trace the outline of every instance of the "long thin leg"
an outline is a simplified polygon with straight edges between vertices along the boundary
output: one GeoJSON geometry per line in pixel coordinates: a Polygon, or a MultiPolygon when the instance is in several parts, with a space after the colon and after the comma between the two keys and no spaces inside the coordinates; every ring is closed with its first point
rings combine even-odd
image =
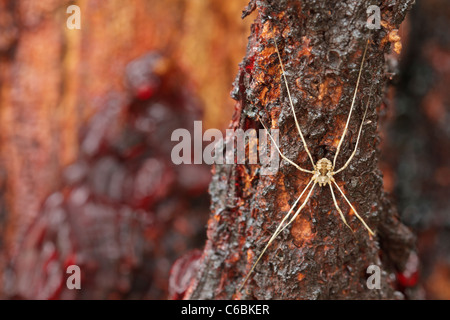
{"type": "Polygon", "coordinates": [[[343,167],[338,170],[337,170],[332,174],[334,175],[340,172],[346,168],[349,164],[353,158],[356,153],[362,130],[367,112],[370,100],[370,95],[369,97],[366,106],[362,121],[360,126],[356,142],[355,147],[351,155],[343,167]]]}
{"type": "Polygon", "coordinates": [[[316,184],[316,181],[314,181],[314,183],[312,187],[305,200],[296,212],[295,214],[287,224],[275,234],[275,238],[279,234],[294,221],[300,212],[306,204],[309,199],[310,196],[313,191],[316,184]]]}
{"type": "Polygon", "coordinates": [[[278,152],[282,158],[291,164],[299,170],[303,172],[305,172],[313,174],[313,171],[312,171],[305,169],[304,169],[299,166],[294,162],[289,159],[285,156],[283,154],[280,150],[277,144],[267,128],[261,119],[259,119],[261,123],[267,132],[270,138],[274,144],[278,152]]]}
{"type": "Polygon", "coordinates": [[[339,186],[334,180],[333,182],[336,187],[340,192],[343,197],[349,205],[357,217],[362,223],[366,228],[371,235],[375,235],[375,234],[366,223],[359,215],[356,210],[345,195],[344,193],[339,186]]]}
{"type": "Polygon", "coordinates": [[[286,225],[280,230],[281,227],[284,221],[288,218],[292,211],[295,206],[301,198],[313,180],[312,178],[311,180],[308,184],[304,189],[293,205],[285,216],[282,221],[278,226],[277,229],[271,237],[261,253],[258,257],[256,261],[253,265],[251,269],[246,276],[243,282],[240,286],[238,290],[238,291],[242,291],[241,290],[254,270],[256,266],[264,254],[267,249],[281,231],[293,221],[300,211],[305,205],[309,198],[313,190],[316,183],[315,181],[313,185],[306,198],[294,216],[294,218],[286,225]]]}
{"type": "Polygon", "coordinates": [[[349,123],[354,106],[358,89],[361,76],[364,62],[369,42],[368,38],[365,48],[359,72],[356,86],[353,97],[351,106],[347,120],[344,130],[344,131],[339,142],[333,162],[333,169],[335,166],[337,157],[339,153],[341,145],[347,132],[349,123]]]}
{"type": "Polygon", "coordinates": [[[334,203],[335,206],[337,210],[340,215],[342,220],[347,227],[353,232],[353,230],[348,224],[336,200],[335,196],[331,183],[328,183],[330,188],[331,193],[334,203]]]}
{"type": "Polygon", "coordinates": [[[311,163],[314,169],[315,165],[313,159],[310,153],[303,135],[298,122],[294,108],[293,103],[288,84],[285,73],[284,66],[282,62],[281,56],[277,45],[277,42],[274,40],[277,53],[280,65],[282,70],[282,74],[284,79],[285,84],[289,99],[290,105],[298,131],[304,146],[305,150],[307,153],[310,159],[311,163]]]}

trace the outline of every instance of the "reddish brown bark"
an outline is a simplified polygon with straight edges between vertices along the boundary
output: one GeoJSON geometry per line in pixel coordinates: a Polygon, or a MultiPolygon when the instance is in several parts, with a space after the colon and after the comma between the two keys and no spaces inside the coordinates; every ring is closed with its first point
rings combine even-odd
{"type": "Polygon", "coordinates": [[[366,221],[376,232],[376,236],[372,238],[354,215],[349,215],[349,208],[340,197],[338,201],[353,228],[354,234],[343,224],[333,204],[329,189],[318,187],[304,210],[289,229],[282,233],[271,246],[240,293],[237,289],[281,220],[308,181],[310,175],[299,172],[289,163],[282,161],[278,173],[273,176],[261,176],[257,165],[231,165],[216,166],[210,190],[212,198],[212,212],[208,226],[208,240],[199,262],[199,270],[186,289],[185,299],[221,299],[225,298],[262,299],[351,299],[401,298],[395,279],[395,272],[405,269],[405,263],[413,253],[414,237],[408,229],[400,223],[395,207],[389,202],[384,191],[381,173],[378,167],[378,152],[377,112],[387,79],[384,55],[391,50],[391,42],[398,43],[395,33],[413,1],[385,1],[381,3],[382,29],[370,32],[366,27],[368,1],[344,1],[336,2],[312,1],[252,1],[246,14],[253,10],[257,11],[245,57],[236,80],[233,95],[237,102],[231,128],[236,129],[262,128],[256,117],[280,130],[280,147],[284,154],[304,168],[312,169],[295,127],[275,50],[274,41],[278,43],[284,63],[299,122],[315,162],[322,157],[332,159],[347,118],[365,43],[370,38],[370,43],[354,113],[336,165],[340,168],[352,153],[365,104],[370,94],[372,98],[367,117],[371,122],[365,125],[358,152],[348,168],[336,177],[338,183],[366,221]],[[373,264],[381,266],[381,290],[369,290],[366,285],[366,268],[373,264]]]}
{"type": "MultiPolygon", "coordinates": [[[[223,128],[231,117],[233,101],[228,94],[243,51],[248,26],[240,22],[239,16],[244,2],[234,1],[225,6],[213,1],[159,0],[109,1],[0,0],[0,106],[1,144],[0,209],[0,297],[46,298],[75,297],[56,291],[54,285],[61,286],[62,268],[71,261],[86,266],[86,290],[76,298],[145,298],[161,299],[167,296],[167,280],[170,267],[176,258],[198,243],[197,232],[203,230],[207,207],[204,168],[176,168],[170,158],[170,129],[192,126],[192,121],[200,117],[199,109],[203,107],[204,128],[212,127],[223,128]],[[173,68],[157,75],[172,83],[153,92],[127,87],[126,66],[150,52],[160,52],[173,68]],[[130,106],[144,110],[157,106],[163,115],[173,118],[171,123],[153,124],[155,142],[145,140],[146,135],[134,127],[130,106]],[[128,199],[130,186],[110,187],[111,171],[117,177],[123,176],[153,185],[136,199],[128,199]],[[77,4],[81,11],[81,30],[69,30],[66,26],[67,6],[77,4]],[[86,130],[95,139],[105,140],[104,149],[85,152],[86,130]],[[89,194],[89,201],[77,208],[70,207],[70,198],[77,195],[89,194]],[[64,175],[73,168],[78,169],[78,181],[67,180],[64,175]],[[93,222],[85,217],[86,207],[97,214],[99,219],[93,222]],[[120,258],[109,259],[108,251],[112,246],[114,252],[126,253],[120,258]],[[119,153],[134,145],[138,147],[128,156],[119,153]],[[55,217],[63,218],[60,226],[51,223],[55,217]],[[165,100],[166,106],[158,106],[154,98],[165,100]],[[108,190],[114,193],[100,196],[97,190],[108,190]],[[47,266],[58,266],[53,277],[47,266]],[[70,229],[70,241],[60,234],[66,234],[70,229]],[[114,108],[121,109],[118,113],[107,113],[114,108]],[[136,253],[130,249],[137,247],[143,250],[136,253]],[[155,165],[147,171],[149,162],[155,165]]],[[[143,63],[138,71],[153,74],[150,65],[143,63]]],[[[148,125],[149,120],[143,111],[137,118],[148,125]]]]}
{"type": "Polygon", "coordinates": [[[408,38],[399,67],[400,75],[396,80],[396,93],[391,110],[391,119],[385,145],[386,162],[393,168],[389,173],[402,219],[418,234],[418,251],[421,263],[420,280],[426,290],[428,299],[450,299],[450,266],[449,262],[450,216],[449,206],[450,178],[450,133],[448,129],[448,112],[450,104],[450,94],[448,88],[450,81],[450,44],[448,32],[441,32],[450,28],[450,8],[445,0],[418,1],[409,16],[409,26],[408,38]]]}

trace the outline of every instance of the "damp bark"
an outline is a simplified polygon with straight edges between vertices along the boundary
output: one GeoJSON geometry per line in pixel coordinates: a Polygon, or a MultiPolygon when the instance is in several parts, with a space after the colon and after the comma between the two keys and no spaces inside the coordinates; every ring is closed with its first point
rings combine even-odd
{"type": "Polygon", "coordinates": [[[403,270],[407,261],[414,252],[414,236],[399,220],[396,210],[383,190],[382,174],[378,168],[380,135],[377,129],[377,110],[380,106],[387,81],[385,54],[400,46],[397,30],[414,1],[383,1],[380,6],[381,29],[369,30],[366,25],[368,8],[372,1],[324,1],[252,1],[244,12],[243,17],[256,10],[256,17],[251,29],[247,51],[235,81],[232,95],[236,102],[235,111],[230,125],[231,129],[263,129],[258,117],[269,127],[279,129],[279,145],[284,155],[305,169],[312,170],[312,166],[296,128],[275,47],[276,41],[281,55],[296,114],[308,147],[315,162],[322,158],[333,159],[348,116],[366,41],[370,40],[352,117],[336,163],[337,168],[342,167],[353,151],[366,103],[370,96],[370,103],[358,150],[350,165],[334,177],[356,209],[377,234],[372,238],[337,192],[337,200],[353,231],[345,226],[336,210],[328,187],[317,187],[303,210],[292,224],[281,233],[268,249],[240,293],[238,288],[282,219],[308,182],[311,175],[299,171],[283,159],[274,175],[262,175],[260,164],[215,165],[210,191],[212,202],[206,244],[198,264],[199,269],[186,291],[184,299],[349,299],[404,298],[398,289],[395,274],[403,270]],[[367,268],[372,264],[380,267],[380,289],[369,289],[367,268]]]}

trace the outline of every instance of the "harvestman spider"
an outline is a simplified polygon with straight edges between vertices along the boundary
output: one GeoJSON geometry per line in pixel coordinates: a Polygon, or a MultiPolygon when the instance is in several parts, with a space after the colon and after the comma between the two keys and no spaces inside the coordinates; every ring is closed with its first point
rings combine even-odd
{"type": "Polygon", "coordinates": [[[343,133],[338,144],[334,158],[332,162],[326,158],[322,158],[315,164],[307,146],[296,116],[284,68],[279,50],[276,41],[274,41],[276,50],[288,96],[290,106],[298,132],[302,141],[304,148],[307,153],[314,170],[308,170],[301,167],[283,155],[278,146],[261,119],[259,119],[261,123],[268,133],[277,150],[281,157],[300,171],[312,174],[311,179],[289,210],[280,223],[256,261],[246,276],[238,291],[240,291],[254,270],[259,261],[269,246],[280,233],[295,220],[308,201],[317,183],[321,187],[328,185],[330,189],[334,204],[344,224],[353,231],[347,222],[336,200],[333,188],[334,185],[348,204],[353,212],[362,223],[368,231],[370,235],[374,235],[374,233],[357,212],[342,190],[336,182],[333,176],[341,172],[346,169],[356,153],[369,104],[370,98],[368,99],[362,121],[359,129],[355,146],[353,151],[346,163],[339,169],[335,171],[336,160],[340,150],[341,145],[347,132],[349,123],[355,102],[365,58],[369,42],[368,40],[365,47],[354,93],[349,113],[343,133]],[[312,183],[312,186],[303,202],[289,221],[285,223],[292,213],[294,209],[312,183]]]}

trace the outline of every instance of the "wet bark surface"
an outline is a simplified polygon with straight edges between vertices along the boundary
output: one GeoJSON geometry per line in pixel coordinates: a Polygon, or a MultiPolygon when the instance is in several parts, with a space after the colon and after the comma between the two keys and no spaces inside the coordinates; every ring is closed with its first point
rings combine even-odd
{"type": "Polygon", "coordinates": [[[305,169],[311,170],[312,166],[296,129],[276,52],[274,41],[278,44],[292,96],[297,117],[308,147],[315,162],[322,158],[333,159],[348,116],[366,41],[370,39],[354,111],[335,167],[341,168],[353,151],[367,99],[372,96],[358,150],[351,164],[335,177],[338,184],[367,223],[377,234],[372,238],[338,193],[337,200],[354,232],[345,227],[334,206],[329,188],[317,187],[301,214],[270,246],[241,292],[237,289],[280,222],[311,177],[282,160],[277,174],[262,176],[259,165],[216,165],[210,189],[212,202],[207,234],[208,238],[202,255],[192,260],[196,267],[191,273],[191,281],[187,282],[183,299],[352,299],[403,298],[402,292],[398,291],[395,273],[403,270],[410,256],[414,254],[414,236],[399,220],[397,212],[384,193],[382,176],[378,164],[380,138],[377,129],[377,110],[380,106],[387,79],[384,55],[399,43],[396,32],[413,1],[385,1],[380,5],[382,29],[370,31],[366,26],[368,1],[279,1],[252,1],[243,16],[254,10],[257,14],[247,48],[247,52],[235,81],[232,95],[237,102],[231,125],[232,129],[263,129],[258,117],[268,126],[279,129],[281,150],[289,158],[305,169]],[[381,268],[381,289],[367,289],[367,267],[374,264],[381,268]]]}

